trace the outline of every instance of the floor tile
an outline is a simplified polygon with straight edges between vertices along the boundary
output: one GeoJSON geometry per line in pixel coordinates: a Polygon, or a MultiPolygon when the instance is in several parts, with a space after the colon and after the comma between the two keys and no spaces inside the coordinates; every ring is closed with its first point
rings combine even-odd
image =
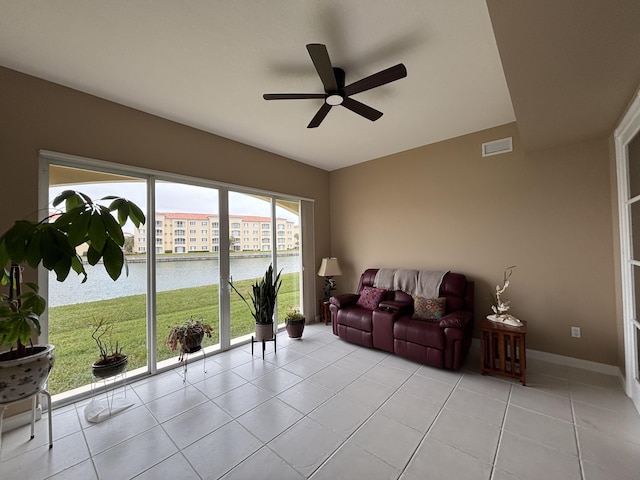
{"type": "Polygon", "coordinates": [[[525,408],[569,422],[573,422],[573,418],[570,399],[563,396],[554,395],[532,389],[529,387],[514,385],[512,390],[510,402],[515,405],[525,408]]]}
{"type": "Polygon", "coordinates": [[[576,425],[586,427],[593,428],[603,433],[616,436],[622,438],[640,445],[640,417],[634,410],[612,410],[581,403],[582,402],[573,402],[573,406],[576,425]]]}
{"type": "Polygon", "coordinates": [[[526,409],[511,404],[508,408],[504,426],[505,430],[522,436],[539,443],[541,443],[552,448],[556,448],[572,455],[578,455],[576,442],[575,429],[574,425],[570,423],[526,409]]]}
{"type": "Polygon", "coordinates": [[[406,393],[398,391],[383,405],[379,412],[400,422],[422,433],[426,433],[440,411],[442,406],[425,400],[419,397],[406,393]]]}
{"type": "Polygon", "coordinates": [[[462,377],[458,385],[459,387],[489,396],[505,402],[508,400],[512,383],[491,377],[485,376],[478,374],[473,374],[465,373],[462,377]]]}
{"type": "Polygon", "coordinates": [[[559,365],[533,357],[528,363],[527,388],[508,378],[479,375],[479,348],[474,344],[463,367],[455,372],[423,365],[383,352],[350,344],[334,335],[330,326],[308,323],[302,340],[289,339],[285,331],[279,332],[277,350],[268,349],[264,359],[250,353],[250,343],[190,364],[186,383],[182,382],[180,366],[156,376],[147,376],[131,383],[126,395],[135,406],[99,424],[91,424],[83,417],[88,398],[53,411],[54,448],[49,450],[46,414],[36,423],[35,438],[30,440],[30,425],[4,433],[0,462],[0,478],[68,479],[125,478],[253,478],[303,479],[354,478],[416,480],[426,478],[513,480],[539,479],[624,480],[637,479],[640,463],[640,416],[621,388],[618,376],[559,365]]]}
{"type": "MultiPolygon", "coordinates": [[[[147,407],[158,421],[161,423],[185,411],[208,401],[207,396],[194,386],[188,385],[182,389],[147,403],[147,407]]],[[[206,381],[200,382],[205,384],[206,381]]]]}
{"type": "Polygon", "coordinates": [[[428,437],[435,438],[441,442],[458,449],[489,464],[494,462],[495,456],[500,435],[500,429],[487,423],[462,413],[445,408],[438,417],[429,432],[428,437]]]}
{"type": "Polygon", "coordinates": [[[247,383],[214,398],[213,402],[219,406],[230,415],[235,418],[245,413],[273,397],[272,394],[256,386],[251,383],[247,383]]]}
{"type": "Polygon", "coordinates": [[[233,368],[230,370],[246,380],[253,380],[271,371],[275,370],[278,367],[269,362],[263,361],[254,361],[248,362],[233,368]]]}
{"type": "Polygon", "coordinates": [[[210,400],[231,390],[247,383],[247,380],[230,370],[218,374],[192,385],[208,397],[210,400]]]}
{"type": "Polygon", "coordinates": [[[310,418],[305,418],[271,442],[267,445],[289,464],[304,476],[308,476],[337,449],[343,440],[340,436],[310,418]]]}
{"type": "Polygon", "coordinates": [[[271,480],[275,479],[282,480],[301,480],[306,478],[289,465],[266,445],[259,450],[238,465],[221,479],[225,480],[271,480]]]}
{"type": "Polygon", "coordinates": [[[267,443],[303,417],[301,413],[277,398],[273,398],[237,418],[238,422],[254,435],[259,438],[262,442],[267,443]]]}
{"type": "Polygon", "coordinates": [[[500,444],[496,465],[500,469],[513,474],[525,480],[581,480],[581,472],[579,458],[556,449],[541,444],[509,432],[504,432],[500,444]]]}
{"type": "Polygon", "coordinates": [[[387,464],[372,454],[361,448],[351,441],[342,445],[336,453],[311,476],[312,480],[360,479],[375,480],[394,480],[398,478],[399,472],[391,466],[387,464]]]}
{"type": "Polygon", "coordinates": [[[92,460],[89,459],[66,469],[48,478],[47,480],[99,480],[92,460]]]}
{"type": "Polygon", "coordinates": [[[0,468],[3,478],[11,479],[16,478],[43,479],[63,471],[89,459],[89,452],[81,432],[77,432],[55,441],[53,448],[49,448],[48,443],[2,462],[0,468]]]}
{"type": "Polygon", "coordinates": [[[99,478],[130,478],[141,473],[177,452],[177,448],[161,427],[157,426],[94,456],[95,465],[99,478]]]}
{"type": "Polygon", "coordinates": [[[411,394],[440,405],[444,404],[452,393],[454,386],[450,384],[428,377],[417,375],[415,375],[410,378],[400,387],[400,391],[411,394]]]}
{"type": "Polygon", "coordinates": [[[257,379],[252,381],[253,384],[275,395],[276,395],[284,391],[303,380],[303,378],[295,374],[280,368],[268,373],[257,379]]]}
{"type": "Polygon", "coordinates": [[[423,437],[422,433],[414,429],[380,413],[375,413],[354,434],[350,440],[398,470],[402,470],[412,456],[423,437]]]}
{"type": "Polygon", "coordinates": [[[497,399],[462,388],[457,388],[451,395],[446,404],[447,408],[463,413],[481,420],[494,426],[501,427],[504,419],[507,404],[497,399]]]}
{"type": "Polygon", "coordinates": [[[377,408],[362,404],[352,399],[341,394],[337,394],[322,405],[310,413],[308,416],[341,436],[345,438],[352,434],[377,408]]]}
{"type": "Polygon", "coordinates": [[[330,363],[310,357],[312,356],[305,355],[283,366],[283,369],[305,378],[327,367],[330,363]]]}
{"type": "Polygon", "coordinates": [[[231,417],[212,401],[207,401],[176,416],[162,423],[162,427],[167,433],[178,447],[182,449],[231,421],[231,417]]]}
{"type": "Polygon", "coordinates": [[[329,365],[329,366],[310,376],[309,380],[319,384],[331,390],[336,393],[343,389],[357,378],[358,378],[358,374],[346,369],[338,367],[334,365],[329,365]]]}
{"type": "Polygon", "coordinates": [[[146,406],[142,405],[127,410],[107,420],[100,423],[94,424],[84,430],[84,435],[90,450],[93,455],[99,453],[158,425],[157,421],[146,406]]]}
{"type": "Polygon", "coordinates": [[[307,414],[336,394],[331,390],[309,380],[303,380],[277,396],[278,398],[302,413],[307,414]]]}
{"type": "Polygon", "coordinates": [[[453,478],[457,480],[489,480],[491,473],[491,465],[460,451],[433,438],[427,437],[420,446],[414,457],[410,461],[401,478],[405,480],[442,479],[453,478]]]}
{"type": "Polygon", "coordinates": [[[376,365],[365,373],[363,377],[394,388],[394,389],[399,387],[410,378],[413,373],[407,370],[385,364],[382,362],[376,365]]]}
{"type": "Polygon", "coordinates": [[[350,398],[360,403],[376,408],[380,407],[393,393],[395,391],[392,387],[378,383],[363,377],[360,377],[340,392],[341,394],[350,398]]]}
{"type": "Polygon", "coordinates": [[[600,431],[588,428],[577,427],[578,441],[583,459],[586,461],[596,465],[605,471],[637,478],[640,471],[640,445],[628,441],[621,438],[604,434],[600,431]]]}
{"type": "Polygon", "coordinates": [[[236,421],[232,421],[224,426],[185,448],[182,452],[190,464],[202,478],[219,478],[238,464],[262,447],[263,443],[250,433],[236,421]]]}
{"type": "Polygon", "coordinates": [[[178,478],[181,480],[200,480],[201,477],[196,473],[181,453],[177,453],[148,469],[134,478],[137,480],[154,480],[168,478],[178,478]]]}

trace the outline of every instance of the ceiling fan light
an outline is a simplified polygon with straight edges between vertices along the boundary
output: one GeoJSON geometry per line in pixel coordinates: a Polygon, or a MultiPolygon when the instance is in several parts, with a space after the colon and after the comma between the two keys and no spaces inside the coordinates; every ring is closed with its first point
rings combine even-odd
{"type": "Polygon", "coordinates": [[[344,99],[341,95],[337,94],[331,94],[326,97],[325,101],[328,105],[335,106],[342,104],[344,99]]]}

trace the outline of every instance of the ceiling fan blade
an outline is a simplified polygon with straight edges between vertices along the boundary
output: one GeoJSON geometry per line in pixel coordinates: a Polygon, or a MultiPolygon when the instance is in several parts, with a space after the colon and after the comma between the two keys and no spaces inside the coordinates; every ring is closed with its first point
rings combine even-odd
{"type": "Polygon", "coordinates": [[[322,98],[326,98],[327,94],[318,94],[312,93],[308,94],[304,93],[285,93],[281,94],[276,93],[272,94],[263,94],[263,98],[266,100],[275,100],[298,99],[307,99],[322,98]]]}
{"type": "Polygon", "coordinates": [[[337,80],[325,45],[321,44],[308,44],[306,47],[323,84],[326,92],[334,92],[338,90],[337,80]]]}
{"type": "Polygon", "coordinates": [[[331,110],[332,106],[326,103],[324,103],[320,108],[316,114],[306,128],[315,128],[319,126],[321,122],[322,122],[329,112],[331,110]]]}
{"type": "Polygon", "coordinates": [[[350,110],[372,121],[379,119],[383,114],[383,113],[356,100],[352,99],[348,97],[345,97],[341,105],[350,110]]]}
{"type": "Polygon", "coordinates": [[[344,90],[345,95],[349,96],[358,93],[386,84],[405,77],[407,76],[407,71],[404,64],[398,64],[357,81],[345,87],[344,90]]]}

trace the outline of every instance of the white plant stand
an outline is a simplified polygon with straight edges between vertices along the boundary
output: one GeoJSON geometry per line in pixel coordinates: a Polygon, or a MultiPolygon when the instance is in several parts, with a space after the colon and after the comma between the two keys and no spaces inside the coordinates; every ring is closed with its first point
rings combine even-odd
{"type": "Polygon", "coordinates": [[[85,419],[91,423],[100,423],[124,411],[136,403],[127,399],[127,391],[126,370],[111,377],[101,378],[94,377],[91,385],[92,395],[91,401],[85,406],[84,413],[85,419]],[[96,393],[99,383],[103,383],[103,387],[104,399],[96,393]],[[119,387],[117,382],[121,381],[124,396],[116,396],[119,387]]]}
{"type": "Polygon", "coordinates": [[[52,407],[51,396],[49,392],[43,388],[42,388],[37,391],[28,397],[26,397],[13,401],[4,403],[0,401],[0,452],[2,447],[2,432],[3,420],[6,409],[11,405],[23,401],[28,398],[31,398],[32,402],[31,436],[30,439],[35,438],[35,430],[36,408],[38,395],[42,394],[48,398],[48,420],[49,442],[49,448],[53,448],[52,419],[52,407]]]}

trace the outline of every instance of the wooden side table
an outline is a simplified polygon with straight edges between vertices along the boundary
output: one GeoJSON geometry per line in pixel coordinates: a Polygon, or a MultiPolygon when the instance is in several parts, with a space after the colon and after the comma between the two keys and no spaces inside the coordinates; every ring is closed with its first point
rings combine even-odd
{"type": "Polygon", "coordinates": [[[327,301],[320,300],[320,305],[321,321],[324,321],[325,325],[329,323],[331,319],[329,307],[330,303],[331,302],[327,301]]]}
{"type": "Polygon", "coordinates": [[[522,386],[526,386],[526,344],[527,322],[522,320],[523,326],[516,327],[490,321],[485,317],[480,321],[481,335],[481,374],[496,374],[521,380],[522,386]]]}

